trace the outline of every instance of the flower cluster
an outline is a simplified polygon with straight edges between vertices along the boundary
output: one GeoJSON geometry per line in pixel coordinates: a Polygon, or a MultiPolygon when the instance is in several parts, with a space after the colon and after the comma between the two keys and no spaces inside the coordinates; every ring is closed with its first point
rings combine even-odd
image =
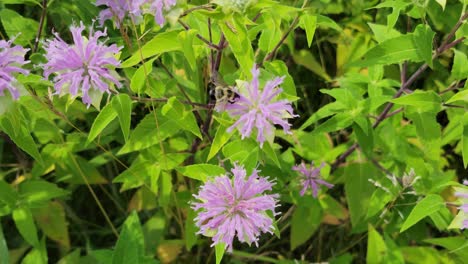
{"type": "Polygon", "coordinates": [[[303,196],[309,187],[312,191],[313,197],[317,197],[319,188],[320,185],[324,185],[328,188],[332,188],[334,185],[325,181],[325,180],[320,179],[320,173],[321,169],[326,165],[323,163],[318,167],[314,167],[312,161],[308,169],[306,165],[303,161],[302,163],[293,167],[292,169],[300,173],[300,177],[301,185],[303,186],[301,192],[300,190],[300,195],[303,196]]]}
{"type": "Polygon", "coordinates": [[[238,90],[239,97],[235,103],[230,104],[226,104],[225,109],[232,117],[238,117],[238,120],[228,129],[228,133],[237,127],[241,134],[243,139],[250,136],[255,127],[257,131],[257,141],[262,145],[268,139],[273,139],[275,129],[274,125],[278,125],[282,127],[285,133],[290,133],[290,125],[286,119],[295,117],[291,104],[288,100],[284,100],[273,101],[283,90],[277,87],[282,84],[284,77],[278,77],[267,82],[263,88],[263,90],[259,90],[259,77],[260,71],[254,66],[252,70],[253,79],[246,86],[246,92],[238,90]]]}
{"type": "Polygon", "coordinates": [[[14,100],[18,99],[19,95],[19,91],[15,85],[17,85],[16,80],[14,76],[15,73],[20,73],[27,74],[30,72],[20,67],[29,62],[25,61],[24,57],[28,49],[24,49],[23,47],[16,45],[12,46],[12,40],[8,41],[0,40],[0,95],[4,95],[4,91],[8,90],[13,98],[14,100]]]}
{"type": "MultiPolygon", "coordinates": [[[[463,214],[464,215],[461,229],[468,229],[468,190],[464,190],[456,193],[454,194],[462,200],[462,204],[459,208],[463,214]]],[[[463,184],[468,186],[468,180],[464,180],[463,184]]]]}
{"type": "Polygon", "coordinates": [[[124,19],[127,15],[132,17],[135,23],[139,23],[142,19],[142,15],[145,13],[149,13],[154,15],[156,23],[158,23],[161,27],[165,24],[165,19],[163,13],[164,10],[168,10],[172,7],[176,5],[176,0],[97,0],[95,4],[99,6],[103,5],[108,7],[100,12],[99,19],[101,26],[103,25],[104,21],[115,18],[117,27],[120,27],[124,19]]]}
{"type": "Polygon", "coordinates": [[[44,66],[44,77],[48,78],[51,74],[55,74],[54,81],[54,87],[57,94],[62,94],[64,87],[73,96],[77,96],[80,89],[81,91],[83,102],[89,106],[91,104],[90,89],[98,90],[101,92],[109,92],[109,84],[112,83],[118,87],[122,86],[115,76],[116,74],[112,68],[120,65],[119,61],[115,59],[115,56],[121,49],[114,44],[110,46],[106,46],[97,39],[106,36],[106,32],[96,31],[97,32],[90,31],[88,38],[83,37],[82,33],[85,28],[82,23],[79,27],[72,26],[71,31],[74,44],[70,45],[64,41],[55,33],[56,38],[45,42],[44,47],[46,52],[45,56],[48,61],[44,66]]]}
{"type": "Polygon", "coordinates": [[[227,175],[222,175],[208,181],[202,186],[198,194],[193,196],[201,202],[192,202],[192,208],[196,211],[201,210],[195,220],[197,225],[200,229],[199,234],[209,235],[214,232],[213,242],[212,246],[217,244],[223,242],[230,252],[232,251],[232,245],[235,235],[240,242],[254,243],[258,246],[258,238],[262,232],[264,233],[273,231],[272,220],[265,212],[270,210],[275,216],[275,208],[277,204],[278,195],[274,194],[262,194],[266,191],[272,189],[273,183],[266,178],[259,176],[257,170],[254,170],[250,176],[246,178],[246,170],[241,166],[235,165],[232,171],[233,177],[232,181],[227,175]]]}

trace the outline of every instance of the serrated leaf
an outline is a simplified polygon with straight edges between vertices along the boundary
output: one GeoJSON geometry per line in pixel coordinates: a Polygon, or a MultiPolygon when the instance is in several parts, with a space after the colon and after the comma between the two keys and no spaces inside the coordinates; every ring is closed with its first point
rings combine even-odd
{"type": "Polygon", "coordinates": [[[413,39],[415,43],[415,46],[418,47],[417,51],[420,57],[432,68],[433,66],[432,57],[433,39],[435,35],[435,32],[427,25],[419,24],[414,31],[413,35],[413,39]]]}
{"type": "Polygon", "coordinates": [[[190,132],[202,140],[202,136],[193,112],[190,110],[186,110],[184,105],[180,102],[174,97],[170,97],[167,102],[162,108],[161,113],[165,116],[172,120],[180,128],[186,130],[190,132]]]}
{"type": "Polygon", "coordinates": [[[194,164],[196,165],[191,165],[177,168],[176,170],[183,175],[193,179],[199,180],[205,182],[209,176],[218,176],[222,175],[226,173],[225,169],[219,166],[210,164],[194,164]]]}
{"type": "Polygon", "coordinates": [[[153,62],[158,58],[156,57],[154,58],[149,60],[140,66],[138,68],[133,75],[131,79],[130,85],[130,89],[135,93],[140,94],[145,90],[147,83],[148,79],[148,75],[153,71],[153,62]]]}
{"type": "Polygon", "coordinates": [[[10,39],[14,39],[14,43],[19,44],[23,46],[32,46],[34,40],[36,36],[37,30],[39,26],[38,22],[32,19],[24,17],[12,10],[6,8],[1,10],[0,11],[0,18],[3,27],[6,33],[10,39]]]}
{"type": "Polygon", "coordinates": [[[39,247],[39,240],[37,235],[37,231],[36,227],[34,223],[33,217],[29,208],[23,206],[16,208],[13,212],[13,219],[18,230],[24,239],[30,244],[35,247],[39,247]]]}
{"type": "Polygon", "coordinates": [[[454,79],[460,80],[468,77],[468,59],[466,53],[458,50],[454,48],[454,60],[451,73],[454,79]]]}
{"type": "Polygon", "coordinates": [[[233,132],[229,133],[226,131],[227,127],[223,125],[220,125],[217,130],[215,136],[211,145],[209,153],[207,159],[207,161],[211,160],[219,151],[223,146],[227,143],[234,133],[233,132]]]}
{"type": "Polygon", "coordinates": [[[330,118],[313,130],[313,133],[325,133],[339,130],[347,127],[351,125],[353,122],[354,117],[349,114],[349,112],[345,112],[343,113],[339,113],[330,118]]]}
{"type": "Polygon", "coordinates": [[[181,50],[181,46],[178,37],[180,31],[176,30],[176,31],[165,32],[158,34],[152,39],[145,44],[141,49],[136,51],[131,57],[124,61],[121,65],[122,68],[125,68],[133,66],[141,62],[141,60],[164,53],[172,51],[181,50]]]}
{"type": "Polygon", "coordinates": [[[112,256],[112,264],[123,264],[132,263],[136,264],[143,263],[142,261],[144,256],[144,238],[141,226],[136,212],[132,212],[125,222],[122,230],[120,234],[112,256]]]}
{"type": "Polygon", "coordinates": [[[408,34],[385,40],[369,50],[367,52],[364,56],[364,60],[352,62],[350,66],[354,66],[365,67],[372,66],[376,64],[388,65],[398,63],[405,61],[409,61],[418,62],[424,60],[418,52],[419,47],[415,46],[415,42],[413,38],[413,34],[408,34]]]}
{"type": "Polygon", "coordinates": [[[309,49],[312,43],[315,32],[317,25],[317,16],[310,14],[306,11],[300,18],[300,23],[301,27],[305,30],[308,45],[309,49]]]}
{"type": "Polygon", "coordinates": [[[105,128],[111,122],[117,117],[117,113],[112,105],[113,104],[109,104],[102,108],[100,112],[95,119],[91,127],[87,140],[87,144],[91,143],[105,128]]]}
{"type": "Polygon", "coordinates": [[[141,150],[149,147],[154,145],[163,140],[177,133],[179,131],[173,128],[176,126],[176,123],[169,118],[162,115],[159,109],[154,113],[152,112],[146,115],[140,122],[132,131],[129,139],[118,153],[120,155],[135,151],[141,150]]]}
{"type": "Polygon", "coordinates": [[[67,252],[70,248],[70,242],[68,230],[68,224],[65,217],[65,211],[62,205],[55,201],[51,201],[47,206],[38,208],[33,211],[34,217],[39,228],[51,239],[59,243],[62,248],[67,252]]]}
{"type": "Polygon", "coordinates": [[[132,101],[128,95],[126,94],[119,94],[112,99],[111,103],[117,114],[120,124],[120,126],[124,136],[125,142],[127,142],[129,137],[130,131],[131,117],[132,105],[132,101]]]}
{"type": "Polygon", "coordinates": [[[407,217],[400,230],[400,232],[403,232],[417,223],[424,218],[436,212],[445,206],[445,202],[440,195],[433,194],[429,194],[415,205],[408,217],[407,217]]]}
{"type": "Polygon", "coordinates": [[[425,112],[438,113],[442,108],[442,100],[440,96],[433,91],[422,91],[418,90],[410,94],[391,100],[393,103],[406,106],[412,106],[416,108],[418,112],[425,112]]]}
{"type": "Polygon", "coordinates": [[[252,68],[254,61],[254,53],[250,42],[245,24],[242,20],[244,16],[237,16],[237,15],[218,23],[226,39],[229,43],[229,46],[233,53],[243,72],[246,76],[250,78],[251,74],[250,72],[252,68]]]}

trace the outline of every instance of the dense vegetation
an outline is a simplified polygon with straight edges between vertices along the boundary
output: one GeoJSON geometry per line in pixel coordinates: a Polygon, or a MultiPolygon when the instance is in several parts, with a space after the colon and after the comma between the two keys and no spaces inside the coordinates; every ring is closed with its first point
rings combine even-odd
{"type": "Polygon", "coordinates": [[[311,1],[231,0],[200,1],[178,0],[0,0],[0,263],[312,263],[468,263],[468,111],[468,23],[467,0],[317,0],[311,1]]]}

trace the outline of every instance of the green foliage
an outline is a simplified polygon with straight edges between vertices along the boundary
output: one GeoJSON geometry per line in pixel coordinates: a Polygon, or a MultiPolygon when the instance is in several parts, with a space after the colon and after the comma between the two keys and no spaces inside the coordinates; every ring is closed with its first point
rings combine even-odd
{"type": "MultiPolygon", "coordinates": [[[[53,38],[56,31],[67,43],[73,42],[69,29],[72,22],[96,29],[100,21],[93,22],[105,6],[96,6],[94,1],[2,0],[0,4],[0,37],[28,49],[26,57],[28,74],[14,74],[13,86],[19,90],[21,97],[15,102],[6,88],[0,97],[0,263],[236,263],[259,262],[280,263],[313,262],[346,263],[362,262],[373,263],[466,263],[467,230],[460,230],[468,215],[459,207],[468,202],[458,194],[468,192],[459,182],[467,181],[468,155],[468,46],[467,1],[354,0],[286,1],[255,0],[237,1],[179,1],[175,7],[163,11],[166,22],[161,28],[151,14],[125,19],[119,29],[113,21],[105,21],[107,45],[115,44],[122,49],[115,56],[122,64],[115,70],[122,87],[112,87],[109,93],[93,93],[93,104],[88,108],[82,102],[80,93],[76,96],[54,94],[54,77],[44,78],[44,40],[53,38]],[[274,221],[271,232],[259,236],[258,247],[235,241],[233,252],[226,252],[224,243],[212,245],[216,228],[198,235],[197,213],[190,207],[200,186],[220,175],[230,176],[234,164],[243,165],[249,175],[255,170],[275,183],[269,193],[278,195],[277,215],[269,214],[274,221]],[[273,101],[285,100],[291,103],[297,117],[289,117],[290,133],[284,133],[278,125],[262,145],[256,139],[260,123],[252,122],[253,134],[245,137],[233,124],[239,119],[218,108],[210,95],[210,86],[232,87],[239,94],[251,80],[253,66],[260,70],[260,90],[275,77],[283,77],[282,91],[273,101]],[[303,161],[316,167],[325,164],[317,177],[333,184],[331,190],[320,185],[317,198],[308,190],[300,197],[303,186],[300,175],[291,168],[303,161]]],[[[0,86],[4,80],[4,65],[0,65],[0,86]]]]}

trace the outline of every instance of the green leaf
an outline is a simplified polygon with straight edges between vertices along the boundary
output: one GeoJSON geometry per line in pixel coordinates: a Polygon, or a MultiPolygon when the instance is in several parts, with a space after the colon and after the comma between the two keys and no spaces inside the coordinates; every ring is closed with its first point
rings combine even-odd
{"type": "Polygon", "coordinates": [[[468,164],[468,113],[466,112],[465,112],[462,119],[461,120],[461,126],[463,127],[463,131],[461,141],[462,152],[463,160],[464,167],[467,168],[468,164]]]}
{"type": "Polygon", "coordinates": [[[130,132],[131,117],[132,107],[132,101],[128,95],[126,94],[119,94],[112,99],[111,103],[116,112],[119,119],[120,124],[124,137],[126,143],[128,139],[130,132]]]}
{"type": "Polygon", "coordinates": [[[442,100],[440,96],[433,91],[422,91],[418,90],[410,94],[391,100],[393,103],[406,106],[412,106],[416,108],[418,112],[426,112],[437,113],[442,110],[442,100]]]}
{"type": "Polygon", "coordinates": [[[30,209],[26,207],[22,206],[23,207],[19,207],[13,211],[13,219],[18,230],[24,239],[30,244],[35,247],[39,247],[39,240],[37,235],[37,231],[30,209]]]}
{"type": "Polygon", "coordinates": [[[223,256],[225,252],[225,247],[226,247],[225,243],[221,242],[217,244],[216,243],[215,248],[216,264],[220,264],[222,260],[223,256]]]}
{"type": "Polygon", "coordinates": [[[247,77],[251,77],[251,71],[254,61],[254,55],[253,51],[252,46],[249,39],[246,27],[242,20],[244,16],[238,16],[236,15],[219,23],[219,25],[226,39],[229,43],[229,46],[238,62],[243,72],[247,77]]]}
{"type": "Polygon", "coordinates": [[[398,63],[405,61],[410,61],[417,62],[425,60],[423,59],[418,51],[419,47],[415,45],[413,34],[408,34],[385,40],[369,50],[367,52],[364,56],[364,60],[352,62],[350,66],[354,66],[365,67],[372,66],[376,64],[388,65],[398,63]]]}
{"type": "Polygon", "coordinates": [[[234,133],[233,132],[229,133],[226,131],[227,127],[228,126],[220,125],[217,130],[215,136],[211,145],[209,153],[207,159],[207,161],[211,160],[219,151],[223,146],[227,143],[234,133]]]}
{"type": "MultiPolygon", "coordinates": [[[[456,101],[463,101],[468,102],[468,85],[464,85],[467,87],[465,89],[454,94],[446,103],[449,104],[456,101]]],[[[467,66],[468,68],[468,65],[467,66]]]]}
{"type": "Polygon", "coordinates": [[[190,132],[202,140],[202,136],[193,112],[190,110],[186,110],[184,105],[180,102],[174,97],[171,97],[163,107],[161,113],[166,116],[174,122],[176,123],[179,128],[186,130],[190,132]]]}
{"type": "Polygon", "coordinates": [[[11,139],[16,145],[27,153],[37,161],[41,163],[43,162],[42,158],[38,150],[37,146],[38,146],[32,137],[26,126],[22,124],[16,124],[16,120],[15,122],[10,115],[8,115],[1,119],[0,124],[0,129],[4,131],[11,139]]]}
{"type": "Polygon", "coordinates": [[[12,10],[6,8],[1,10],[0,11],[0,20],[4,29],[6,33],[10,39],[15,39],[14,43],[19,44],[23,46],[33,46],[33,40],[35,39],[39,25],[38,22],[32,19],[24,17],[12,10]]]}
{"type": "Polygon", "coordinates": [[[375,188],[369,181],[369,179],[376,179],[380,178],[382,173],[373,165],[368,163],[359,163],[357,164],[351,164],[344,168],[345,188],[346,199],[348,204],[352,226],[354,231],[362,231],[367,230],[367,222],[363,221],[366,217],[369,206],[369,202],[375,188]]]}
{"type": "Polygon", "coordinates": [[[354,117],[349,114],[351,113],[347,112],[342,112],[344,113],[339,113],[330,118],[313,130],[314,133],[325,133],[339,130],[347,127],[351,125],[353,122],[354,117]]]}
{"type": "Polygon", "coordinates": [[[300,20],[300,25],[305,31],[308,45],[309,49],[312,43],[315,32],[317,25],[317,16],[311,14],[307,12],[306,12],[301,15],[300,20]]]}
{"type": "Polygon", "coordinates": [[[169,118],[162,115],[159,109],[154,113],[152,112],[146,115],[135,128],[132,132],[129,139],[118,153],[120,155],[135,151],[141,150],[149,147],[154,145],[167,138],[177,133],[179,131],[174,128],[177,124],[169,118]]]}
{"type": "Polygon", "coordinates": [[[372,158],[373,149],[374,145],[374,137],[373,132],[372,125],[369,120],[370,119],[360,117],[355,119],[355,124],[357,124],[358,125],[353,125],[353,129],[356,135],[356,136],[359,146],[364,153],[368,158],[372,158]],[[361,124],[358,123],[358,120],[362,120],[361,124]]]}
{"type": "Polygon", "coordinates": [[[158,58],[156,57],[154,58],[149,60],[140,66],[138,68],[133,75],[131,79],[130,85],[130,89],[135,93],[140,94],[145,90],[148,80],[149,75],[150,75],[153,70],[153,62],[158,58]]]}
{"type": "Polygon", "coordinates": [[[366,262],[369,263],[385,263],[386,258],[385,257],[387,254],[387,248],[385,242],[381,236],[374,228],[372,225],[369,225],[367,249],[367,255],[366,262]]]}
{"type": "Polygon", "coordinates": [[[6,182],[2,180],[0,180],[0,202],[4,203],[13,208],[17,202],[18,198],[18,196],[15,190],[6,182]]]}
{"type": "Polygon", "coordinates": [[[40,206],[45,204],[43,203],[55,198],[65,196],[69,194],[69,192],[58,187],[54,184],[43,180],[30,180],[20,183],[18,191],[21,198],[31,206],[29,207],[35,207],[40,206]]]}
{"type": "Polygon", "coordinates": [[[424,218],[436,212],[445,206],[445,203],[443,199],[440,195],[433,194],[429,194],[415,205],[408,217],[407,217],[400,230],[400,232],[403,232],[417,223],[424,218]]]}
{"type": "Polygon", "coordinates": [[[132,164],[131,166],[116,177],[113,180],[114,183],[122,183],[120,191],[122,192],[130,189],[139,187],[147,183],[151,184],[151,190],[155,193],[157,193],[157,185],[159,177],[161,172],[161,168],[158,163],[151,162],[143,159],[137,158],[132,164]]]}
{"type": "Polygon", "coordinates": [[[117,113],[112,104],[108,104],[103,108],[102,108],[100,112],[97,116],[92,125],[87,139],[87,144],[91,143],[104,129],[111,122],[117,117],[117,113]]]}
{"type": "Polygon", "coordinates": [[[297,207],[293,213],[291,223],[291,233],[290,242],[291,250],[293,250],[307,241],[315,232],[320,225],[323,215],[323,211],[318,200],[309,195],[305,195],[307,196],[302,197],[298,203],[297,207]]]}
{"type": "Polygon", "coordinates": [[[392,29],[389,31],[387,30],[387,26],[378,24],[370,23],[368,23],[369,26],[374,34],[375,39],[380,43],[388,39],[395,38],[401,36],[401,33],[394,29],[392,29]]]}
{"type": "Polygon", "coordinates": [[[126,220],[124,224],[118,240],[112,257],[112,264],[123,264],[132,263],[136,264],[143,263],[142,261],[144,256],[144,238],[141,226],[136,212],[132,212],[126,220]]]}
{"type": "Polygon", "coordinates": [[[197,69],[196,58],[195,56],[194,45],[193,43],[198,30],[191,29],[189,30],[180,32],[178,36],[181,44],[184,55],[185,58],[190,66],[191,70],[194,71],[197,69]]]}
{"type": "Polygon", "coordinates": [[[401,10],[403,9],[411,3],[407,3],[404,1],[400,0],[396,0],[394,1],[386,1],[374,7],[375,8],[381,8],[390,7],[392,8],[392,12],[391,14],[387,16],[387,30],[390,31],[395,25],[398,19],[401,10]]]}
{"type": "Polygon", "coordinates": [[[143,60],[153,56],[159,55],[167,52],[180,50],[182,49],[180,43],[178,35],[181,31],[174,31],[164,32],[157,35],[151,40],[146,43],[141,49],[136,51],[132,56],[122,63],[121,68],[125,68],[133,66],[139,63],[143,60]]]}
{"type": "Polygon", "coordinates": [[[421,24],[416,27],[416,28],[413,34],[413,39],[415,47],[418,47],[417,51],[420,57],[432,68],[433,66],[432,57],[433,39],[435,35],[435,34],[430,27],[431,26],[421,24]]]}
{"type": "Polygon", "coordinates": [[[263,51],[267,52],[271,52],[274,48],[281,38],[281,34],[282,34],[280,26],[280,20],[274,18],[275,13],[271,14],[270,12],[262,14],[263,22],[262,26],[265,26],[259,39],[259,48],[263,51]]]}
{"type": "Polygon", "coordinates": [[[451,73],[453,78],[460,80],[466,78],[468,78],[468,59],[466,53],[458,50],[454,48],[454,60],[451,73]]]}
{"type": "Polygon", "coordinates": [[[65,211],[62,205],[55,201],[51,201],[53,202],[49,202],[47,206],[37,208],[33,210],[34,217],[39,228],[51,239],[57,242],[64,248],[69,251],[70,247],[70,242],[68,230],[68,223],[65,217],[65,211]]]}
{"type": "Polygon", "coordinates": [[[9,260],[9,254],[8,249],[5,238],[3,232],[1,224],[0,227],[0,263],[10,263],[9,260]]]}
{"type": "Polygon", "coordinates": [[[267,144],[264,144],[262,149],[263,151],[269,159],[273,161],[276,166],[280,169],[281,169],[281,165],[277,155],[275,151],[272,146],[272,143],[268,142],[265,143],[267,144]]]}
{"type": "Polygon", "coordinates": [[[446,2],[446,0],[436,0],[437,3],[441,6],[443,10],[445,10],[446,2]]]}
{"type": "Polygon", "coordinates": [[[225,169],[219,166],[210,164],[194,164],[196,165],[191,165],[177,168],[176,170],[183,175],[193,179],[199,180],[204,182],[211,176],[219,176],[225,174],[225,169]]]}

